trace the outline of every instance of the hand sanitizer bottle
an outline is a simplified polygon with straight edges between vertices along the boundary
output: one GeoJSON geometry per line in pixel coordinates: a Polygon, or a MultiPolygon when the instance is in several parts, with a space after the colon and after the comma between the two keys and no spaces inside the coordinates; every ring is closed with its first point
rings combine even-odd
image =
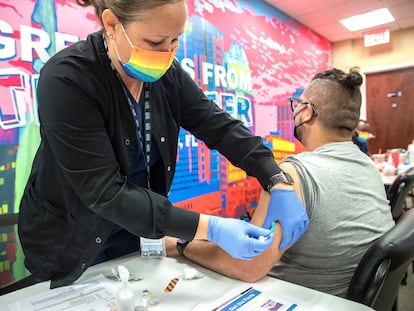
{"type": "Polygon", "coordinates": [[[127,268],[123,266],[118,266],[118,271],[121,282],[121,287],[119,288],[117,297],[118,311],[134,311],[135,307],[135,298],[133,290],[131,289],[128,280],[129,282],[129,272],[127,268]]]}

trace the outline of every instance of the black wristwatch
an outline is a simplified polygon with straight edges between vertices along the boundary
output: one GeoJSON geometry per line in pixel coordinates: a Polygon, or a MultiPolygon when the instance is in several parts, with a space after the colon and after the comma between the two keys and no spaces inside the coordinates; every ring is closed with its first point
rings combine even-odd
{"type": "Polygon", "coordinates": [[[277,173],[270,178],[265,190],[269,192],[270,192],[271,188],[277,184],[280,183],[284,183],[289,185],[293,185],[294,181],[292,177],[288,173],[281,171],[278,173],[277,173]]]}
{"type": "Polygon", "coordinates": [[[176,247],[178,252],[181,257],[185,257],[184,254],[184,250],[186,246],[190,243],[190,241],[184,240],[179,239],[178,241],[177,239],[176,247]]]}

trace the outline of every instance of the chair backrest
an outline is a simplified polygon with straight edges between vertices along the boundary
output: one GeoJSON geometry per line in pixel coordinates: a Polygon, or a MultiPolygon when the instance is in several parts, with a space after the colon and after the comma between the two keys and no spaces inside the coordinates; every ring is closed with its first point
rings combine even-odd
{"type": "Polygon", "coordinates": [[[414,187],[414,166],[406,171],[398,175],[394,181],[388,189],[387,193],[387,197],[390,203],[392,213],[394,220],[398,219],[404,211],[405,204],[405,200],[408,194],[414,187]]]}
{"type": "Polygon", "coordinates": [[[414,258],[414,209],[410,209],[401,216],[395,226],[374,242],[367,250],[361,259],[354,273],[349,286],[347,298],[361,303],[371,307],[378,311],[387,311],[391,310],[398,296],[399,286],[409,264],[414,258]]]}

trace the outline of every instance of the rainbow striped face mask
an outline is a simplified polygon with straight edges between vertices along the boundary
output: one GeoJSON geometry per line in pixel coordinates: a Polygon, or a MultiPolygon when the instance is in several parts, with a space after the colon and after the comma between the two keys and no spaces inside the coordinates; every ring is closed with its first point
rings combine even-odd
{"type": "Polygon", "coordinates": [[[358,138],[357,138],[359,142],[363,143],[367,142],[369,135],[369,133],[367,132],[359,132],[358,134],[358,138]]]}
{"type": "Polygon", "coordinates": [[[178,46],[170,52],[154,51],[146,50],[133,45],[125,31],[123,25],[121,24],[122,29],[129,43],[133,50],[127,63],[123,63],[120,58],[116,45],[115,44],[115,49],[120,65],[125,73],[132,78],[140,80],[144,82],[154,82],[160,79],[167,71],[170,67],[174,59],[178,46]]]}

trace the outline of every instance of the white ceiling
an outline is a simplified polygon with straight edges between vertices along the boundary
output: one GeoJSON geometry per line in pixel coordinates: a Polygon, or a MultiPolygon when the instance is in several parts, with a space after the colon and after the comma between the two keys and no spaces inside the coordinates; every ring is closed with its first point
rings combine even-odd
{"type": "Polygon", "coordinates": [[[387,27],[391,31],[399,30],[411,27],[414,27],[414,0],[353,0],[349,1],[339,0],[264,0],[272,5],[332,42],[336,42],[351,39],[362,38],[365,31],[383,27],[387,27]],[[378,9],[387,7],[395,18],[394,22],[362,31],[351,32],[342,25],[339,20],[353,15],[365,13],[369,11],[378,9]]]}

